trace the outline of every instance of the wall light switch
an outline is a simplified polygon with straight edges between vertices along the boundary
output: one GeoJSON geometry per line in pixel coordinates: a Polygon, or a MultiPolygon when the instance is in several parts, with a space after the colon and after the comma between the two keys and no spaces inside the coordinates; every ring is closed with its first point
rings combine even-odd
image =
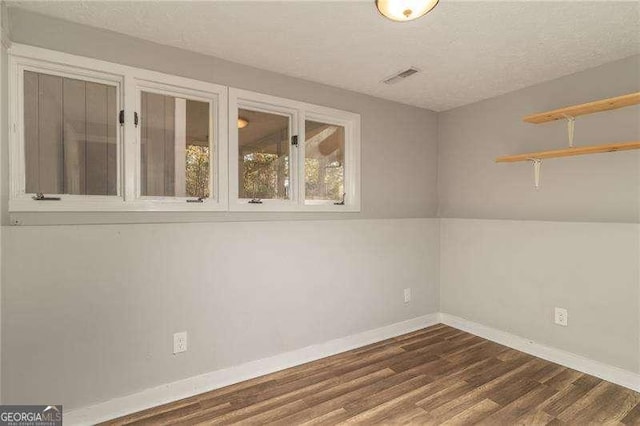
{"type": "Polygon", "coordinates": [[[174,336],[173,353],[175,354],[187,351],[187,331],[183,332],[175,333],[174,336]]]}
{"type": "Polygon", "coordinates": [[[407,288],[405,289],[404,290],[404,301],[405,303],[409,303],[411,300],[411,288],[407,288]]]}
{"type": "Polygon", "coordinates": [[[555,310],[555,322],[557,325],[566,326],[568,325],[568,313],[566,309],[556,307],[555,310]]]}

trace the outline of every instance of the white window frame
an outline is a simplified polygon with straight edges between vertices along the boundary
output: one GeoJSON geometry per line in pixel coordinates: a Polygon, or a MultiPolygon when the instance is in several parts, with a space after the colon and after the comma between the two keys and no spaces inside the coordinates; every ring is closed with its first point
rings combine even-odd
{"type": "Polygon", "coordinates": [[[178,77],[146,72],[144,78],[133,78],[135,98],[135,109],[138,113],[140,124],[144,118],[141,114],[141,92],[146,92],[185,98],[205,102],[209,105],[209,143],[210,151],[209,188],[211,196],[205,199],[200,203],[187,203],[195,197],[175,197],[141,196],[141,125],[135,126],[135,147],[131,150],[135,163],[135,170],[133,182],[128,186],[134,188],[133,201],[144,210],[181,211],[227,211],[227,163],[227,154],[226,131],[227,122],[226,113],[226,87],[209,83],[178,77]]]}
{"type": "Polygon", "coordinates": [[[350,212],[359,212],[361,207],[360,202],[361,185],[360,180],[360,115],[353,113],[245,90],[229,88],[229,205],[231,211],[350,212]],[[298,145],[290,148],[290,179],[291,196],[290,200],[261,200],[263,204],[251,204],[248,199],[238,199],[238,157],[239,152],[237,122],[239,108],[279,114],[288,114],[295,118],[292,122],[291,136],[298,135],[298,145]],[[305,178],[304,174],[305,154],[305,120],[310,120],[343,126],[345,130],[345,164],[344,187],[345,193],[344,204],[336,204],[336,200],[305,200],[305,178]]]}
{"type": "Polygon", "coordinates": [[[26,45],[13,43],[8,52],[9,60],[9,212],[36,212],[183,211],[269,211],[294,212],[360,212],[361,205],[360,115],[349,112],[175,76],[26,45]],[[25,69],[40,72],[114,85],[118,87],[117,108],[125,111],[124,125],[115,117],[117,128],[117,195],[104,196],[55,194],[59,201],[36,201],[25,190],[24,103],[23,82],[25,69]],[[139,87],[153,88],[192,99],[206,99],[214,106],[210,110],[213,142],[211,152],[213,157],[211,179],[213,197],[202,203],[188,203],[177,197],[139,198],[140,155],[139,128],[134,127],[134,112],[139,110],[139,87]],[[238,198],[238,140],[237,123],[238,107],[291,116],[290,136],[298,136],[298,146],[290,146],[290,198],[286,200],[262,200],[263,204],[252,204],[238,198]],[[337,205],[334,200],[305,201],[304,163],[305,157],[305,119],[343,126],[345,130],[345,205],[337,205]]]}
{"type": "Polygon", "coordinates": [[[360,211],[360,118],[358,114],[307,104],[301,119],[301,132],[303,136],[300,146],[300,160],[304,166],[305,160],[306,138],[306,121],[314,121],[332,125],[343,126],[345,135],[344,182],[344,205],[336,204],[335,200],[305,200],[306,184],[304,177],[304,169],[301,174],[300,187],[300,192],[304,210],[321,211],[360,211]]]}
{"type": "Polygon", "coordinates": [[[289,132],[289,138],[299,135],[299,117],[298,110],[282,102],[277,98],[238,89],[229,88],[229,190],[230,210],[235,211],[289,211],[294,210],[298,203],[298,186],[290,183],[295,182],[298,171],[298,156],[295,148],[289,141],[289,198],[285,200],[279,199],[261,199],[261,204],[250,203],[250,199],[239,198],[239,179],[238,175],[239,135],[237,126],[238,114],[238,108],[290,117],[289,132]]]}
{"type": "Polygon", "coordinates": [[[10,179],[9,212],[33,212],[42,211],[57,212],[162,211],[228,211],[227,168],[228,161],[227,148],[227,87],[223,86],[98,60],[30,46],[13,43],[9,51],[9,160],[10,179]],[[107,196],[54,194],[60,201],[36,201],[25,190],[24,117],[23,107],[24,103],[23,82],[25,69],[103,83],[110,82],[119,84],[118,111],[125,110],[125,124],[121,125],[118,117],[113,117],[117,124],[118,162],[117,196],[107,196]],[[149,200],[137,198],[138,184],[137,178],[139,163],[137,129],[134,125],[134,111],[139,111],[136,102],[136,84],[141,83],[152,85],[174,86],[176,93],[186,93],[191,98],[203,96],[213,102],[214,108],[209,109],[213,117],[209,124],[216,127],[212,155],[217,155],[211,179],[215,189],[213,197],[202,203],[189,203],[173,200],[149,200]]]}
{"type": "Polygon", "coordinates": [[[61,194],[44,194],[48,196],[60,197],[60,201],[51,202],[33,200],[34,194],[26,193],[26,173],[24,131],[24,72],[29,71],[99,83],[117,87],[117,111],[123,110],[124,84],[123,75],[105,68],[99,71],[92,67],[86,67],[84,63],[74,63],[63,58],[57,61],[52,58],[57,56],[57,52],[49,52],[51,55],[41,55],[33,51],[38,49],[13,44],[10,50],[9,61],[9,150],[10,190],[9,211],[71,211],[87,209],[106,210],[117,209],[122,205],[123,199],[122,185],[123,181],[123,130],[118,121],[118,113],[113,118],[116,128],[117,164],[116,195],[83,195],[61,194]]]}

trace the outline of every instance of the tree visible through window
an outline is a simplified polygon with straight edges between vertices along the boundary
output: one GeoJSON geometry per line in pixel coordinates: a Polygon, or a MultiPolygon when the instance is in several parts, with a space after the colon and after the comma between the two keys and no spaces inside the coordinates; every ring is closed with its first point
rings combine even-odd
{"type": "Polygon", "coordinates": [[[210,192],[210,158],[211,150],[209,145],[210,117],[210,105],[206,102],[142,91],[141,96],[141,195],[147,196],[210,198],[210,192]]]}
{"type": "Polygon", "coordinates": [[[186,188],[187,196],[206,198],[210,196],[209,191],[210,151],[208,146],[188,145],[186,148],[186,188]]]}
{"type": "Polygon", "coordinates": [[[343,176],[344,170],[343,166],[340,162],[336,161],[327,164],[327,163],[315,158],[305,158],[305,179],[306,199],[333,200],[341,200],[344,192],[343,176]]]}
{"type": "Polygon", "coordinates": [[[289,156],[290,138],[289,133],[290,117],[276,114],[239,109],[239,115],[248,123],[242,128],[238,129],[239,135],[239,166],[238,170],[239,178],[239,198],[262,199],[286,199],[290,198],[289,185],[289,156]]]}

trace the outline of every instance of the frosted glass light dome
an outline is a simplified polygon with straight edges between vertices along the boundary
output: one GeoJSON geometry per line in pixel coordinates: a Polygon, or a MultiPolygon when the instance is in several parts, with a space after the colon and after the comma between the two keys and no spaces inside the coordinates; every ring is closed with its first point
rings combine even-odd
{"type": "Polygon", "coordinates": [[[396,21],[408,21],[416,19],[424,15],[433,9],[437,5],[439,0],[376,0],[376,5],[381,14],[390,19],[396,21]]]}

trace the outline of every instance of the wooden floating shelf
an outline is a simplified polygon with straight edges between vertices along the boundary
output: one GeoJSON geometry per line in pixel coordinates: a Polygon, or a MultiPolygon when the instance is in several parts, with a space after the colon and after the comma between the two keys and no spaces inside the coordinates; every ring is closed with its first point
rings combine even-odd
{"type": "Polygon", "coordinates": [[[640,104],[640,92],[619,96],[578,105],[570,106],[546,112],[529,115],[523,118],[525,122],[537,124],[579,116],[604,111],[611,110],[633,105],[640,104]]]}
{"type": "Polygon", "coordinates": [[[505,156],[497,158],[495,162],[515,162],[537,160],[591,154],[640,149],[640,141],[634,141],[630,142],[616,143],[590,146],[578,147],[574,147],[555,150],[505,156]]]}

